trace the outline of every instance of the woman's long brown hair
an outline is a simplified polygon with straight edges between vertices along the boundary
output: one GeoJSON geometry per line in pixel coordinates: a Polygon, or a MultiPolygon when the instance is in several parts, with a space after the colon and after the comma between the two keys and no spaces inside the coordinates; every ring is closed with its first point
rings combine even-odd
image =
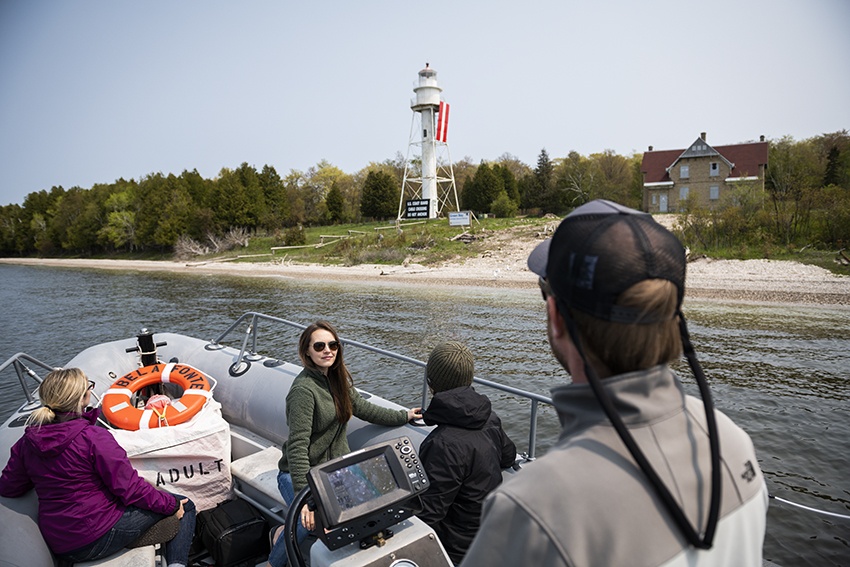
{"type": "Polygon", "coordinates": [[[337,418],[341,424],[347,423],[353,414],[353,410],[350,390],[353,385],[353,380],[343,360],[343,345],[339,338],[338,334],[332,325],[325,321],[317,321],[307,327],[302,333],[299,340],[299,357],[305,367],[321,372],[320,368],[314,363],[308,352],[312,345],[312,335],[315,331],[320,329],[330,332],[339,345],[334,363],[328,370],[327,375],[330,392],[334,401],[337,418]]]}

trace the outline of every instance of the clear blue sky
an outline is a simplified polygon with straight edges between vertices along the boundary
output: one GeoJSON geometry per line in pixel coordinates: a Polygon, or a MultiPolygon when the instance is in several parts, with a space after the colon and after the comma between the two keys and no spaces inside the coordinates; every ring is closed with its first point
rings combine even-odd
{"type": "Polygon", "coordinates": [[[426,60],[437,71],[444,99],[452,105],[448,138],[452,159],[494,160],[506,152],[533,166],[542,147],[555,159],[575,150],[584,155],[610,149],[622,155],[647,150],[684,148],[705,130],[709,143],[721,145],[789,135],[798,140],[850,127],[850,2],[843,0],[600,1],[596,2],[534,1],[428,2],[368,1],[323,2],[267,1],[1,0],[0,5],[0,204],[21,203],[27,194],[61,184],[65,189],[196,168],[204,178],[215,177],[222,167],[273,165],[281,175],[311,167],[324,159],[350,173],[407,151],[413,86],[426,60]]]}

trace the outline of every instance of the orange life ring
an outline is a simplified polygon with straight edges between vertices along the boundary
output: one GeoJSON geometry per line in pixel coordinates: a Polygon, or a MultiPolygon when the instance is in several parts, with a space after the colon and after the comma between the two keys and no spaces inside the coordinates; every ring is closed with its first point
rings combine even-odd
{"type": "Polygon", "coordinates": [[[200,411],[211,396],[211,388],[210,381],[203,372],[185,364],[167,363],[142,367],[125,375],[113,383],[103,396],[101,405],[104,414],[112,424],[126,430],[133,430],[157,428],[163,425],[174,425],[186,422],[200,411]],[[184,388],[183,395],[166,406],[162,414],[158,414],[153,410],[137,409],[132,402],[132,396],[141,389],[159,383],[174,383],[184,388]]]}

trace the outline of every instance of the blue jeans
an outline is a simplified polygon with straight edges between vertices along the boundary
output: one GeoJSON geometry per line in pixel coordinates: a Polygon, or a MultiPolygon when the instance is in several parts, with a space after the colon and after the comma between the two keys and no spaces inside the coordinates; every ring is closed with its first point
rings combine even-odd
{"type": "MultiPolygon", "coordinates": [[[[281,536],[274,545],[271,550],[269,558],[269,562],[272,567],[285,567],[288,563],[288,557],[286,553],[285,542],[284,538],[281,536]]],[[[277,479],[279,491],[287,504],[291,505],[295,496],[294,489],[290,473],[286,472],[279,472],[277,479]]],[[[297,521],[296,538],[298,544],[302,543],[307,537],[309,531],[302,526],[300,514],[297,521]]]]}
{"type": "MultiPolygon", "coordinates": [[[[129,506],[111,529],[98,539],[84,547],[68,553],[56,556],[61,560],[75,563],[100,559],[113,554],[135,541],[149,528],[167,516],[152,511],[139,508],[135,506],[129,506]]],[[[193,502],[189,499],[183,506],[184,514],[179,523],[178,532],[173,539],[163,545],[165,549],[166,564],[172,564],[187,565],[189,550],[194,535],[196,510],[193,502]]],[[[185,497],[174,494],[179,501],[185,497]]]]}

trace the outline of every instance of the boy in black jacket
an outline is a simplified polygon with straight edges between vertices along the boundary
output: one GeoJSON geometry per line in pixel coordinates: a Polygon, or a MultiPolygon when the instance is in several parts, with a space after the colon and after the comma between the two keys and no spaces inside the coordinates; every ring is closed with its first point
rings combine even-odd
{"type": "Polygon", "coordinates": [[[489,399],[472,388],[474,369],[472,354],[462,343],[452,341],[437,345],[430,354],[426,369],[426,376],[433,398],[423,415],[426,425],[438,425],[421,444],[419,455],[431,484],[422,497],[424,509],[418,516],[434,529],[453,562],[460,563],[479,527],[482,503],[487,495],[502,482],[502,469],[512,465],[516,457],[516,446],[503,431],[499,417],[492,411],[489,399]]]}

